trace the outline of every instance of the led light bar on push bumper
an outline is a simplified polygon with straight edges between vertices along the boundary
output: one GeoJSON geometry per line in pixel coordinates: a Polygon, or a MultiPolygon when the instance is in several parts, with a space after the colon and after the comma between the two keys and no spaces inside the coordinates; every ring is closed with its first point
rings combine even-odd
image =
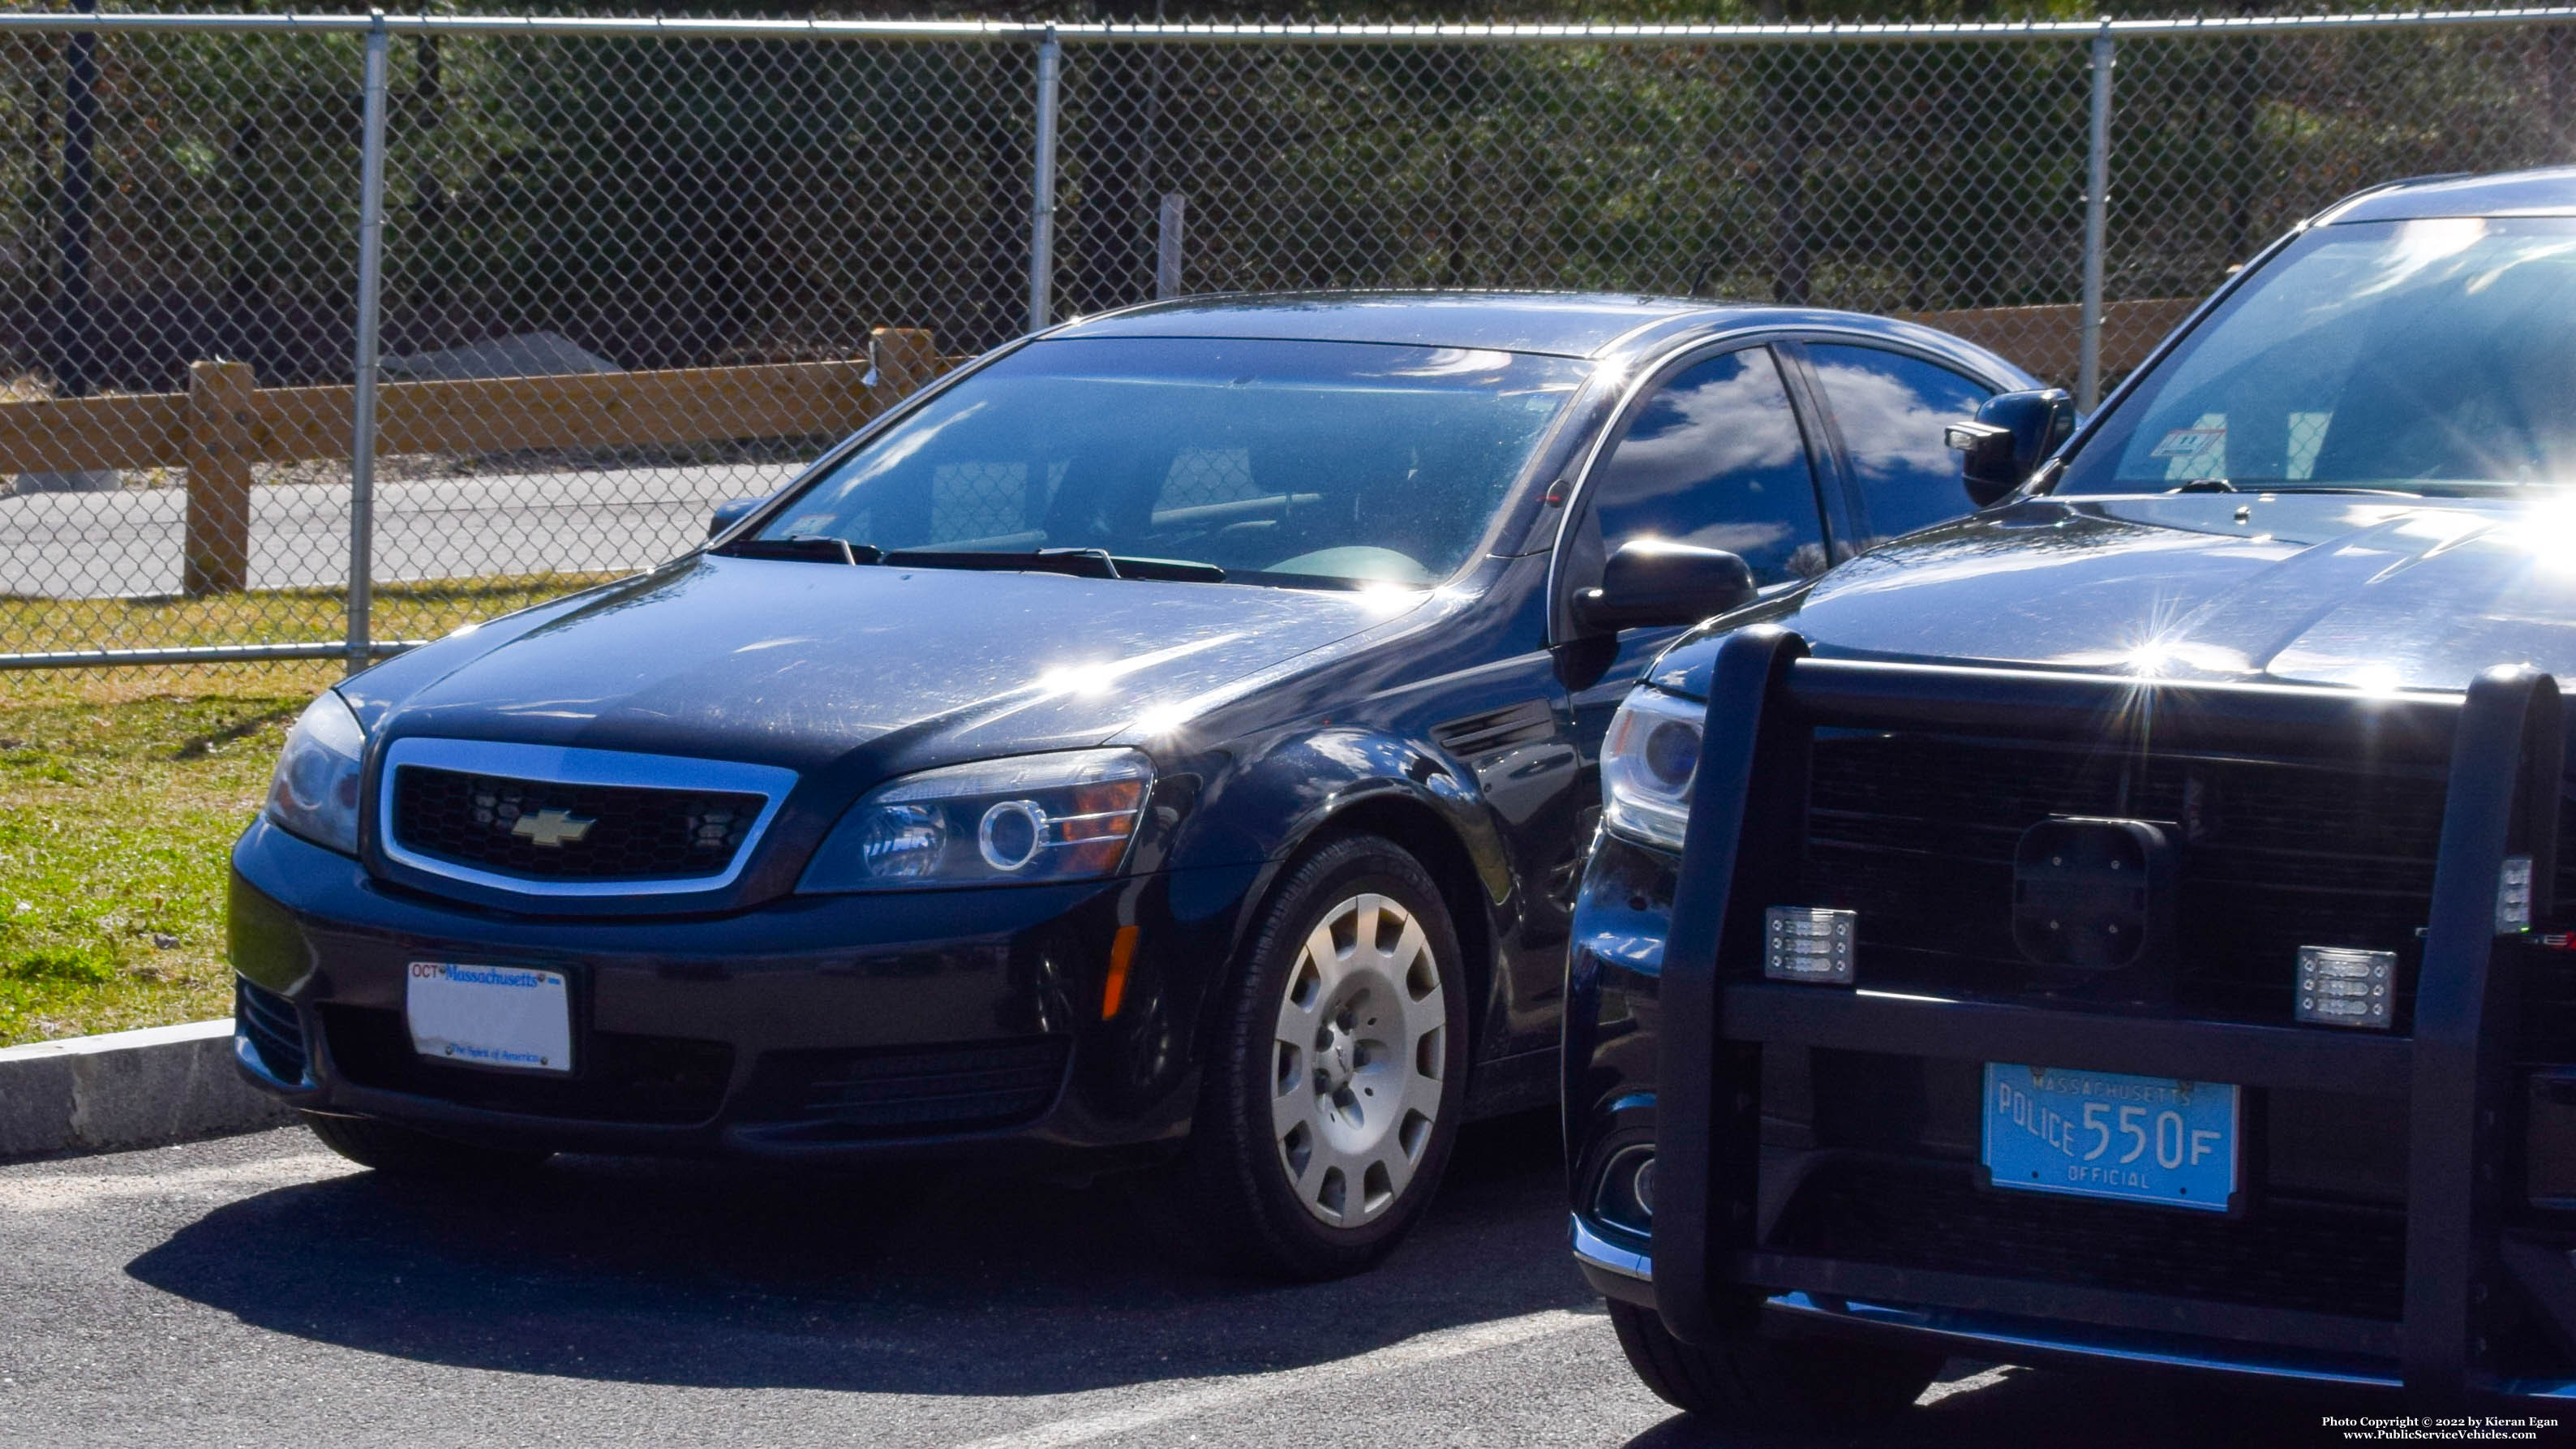
{"type": "MultiPolygon", "coordinates": [[[[2302,1023],[2386,1030],[2393,1025],[2399,959],[2393,951],[2311,945],[2302,945],[2297,956],[2294,1017],[2302,1023]]],[[[2498,937],[2528,933],[2533,923],[2533,859],[2525,854],[2505,857],[2498,875],[2494,929],[2498,937]]]]}
{"type": "Polygon", "coordinates": [[[1764,975],[1769,979],[1839,985],[1853,985],[1857,913],[1850,910],[1774,905],[1765,912],[1764,975]]]}
{"type": "Polygon", "coordinates": [[[2390,1026],[2397,957],[2392,951],[2312,946],[2301,946],[2297,955],[2295,1017],[2302,1022],[2340,1026],[2386,1029],[2390,1026]]]}

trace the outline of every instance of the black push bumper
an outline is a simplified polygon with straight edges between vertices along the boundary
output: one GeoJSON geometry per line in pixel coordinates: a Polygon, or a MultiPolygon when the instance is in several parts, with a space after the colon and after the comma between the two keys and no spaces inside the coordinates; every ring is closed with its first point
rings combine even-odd
{"type": "Polygon", "coordinates": [[[2489,1333],[2506,1319],[2536,1330],[2576,1367],[2576,1274],[2565,1241],[2523,1211],[2521,1098],[2528,1076],[2513,1062],[2524,943],[2497,936],[2497,884],[2507,856],[2534,857],[2535,916],[2548,912],[2563,761],[2560,691],[2545,675],[2495,670],[2460,696],[2364,696],[2353,691],[1816,660],[1794,634],[1755,628],[1727,639],[1716,661],[1696,796],[1661,974],[1652,1298],[1678,1337],[1706,1341],[1766,1305],[1810,1320],[1924,1329],[2003,1323],[2046,1358],[2114,1342],[2222,1342],[2281,1359],[2385,1366],[2357,1378],[2396,1382],[2429,1406],[2530,1390],[2532,1381],[2501,1366],[2489,1333]],[[1761,935],[1765,905],[1795,900],[1811,746],[1817,729],[1915,731],[2097,746],[2317,756],[2450,769],[2411,1034],[1896,994],[1764,980],[1761,935]],[[2038,1273],[1934,1271],[1765,1240],[1761,1061],[1765,1047],[1796,1047],[1976,1062],[2012,1062],[2394,1100],[2406,1125],[2401,1314],[2395,1320],[2091,1286],[2038,1273]]]}
{"type": "Polygon", "coordinates": [[[260,823],[236,846],[230,908],[231,952],[238,976],[236,1059],[253,1082],[308,1110],[384,1117],[471,1140],[617,1153],[842,1158],[962,1151],[1007,1158],[1169,1143],[1185,1132],[1193,1093],[1188,1032],[1203,984],[1188,962],[1223,960],[1248,872],[1186,872],[1065,886],[792,898],[724,916],[547,918],[506,914],[382,885],[357,863],[260,823]],[[428,1062],[412,1050],[403,1015],[405,975],[411,962],[461,962],[559,969],[569,979],[576,1068],[566,1078],[428,1062]]]}

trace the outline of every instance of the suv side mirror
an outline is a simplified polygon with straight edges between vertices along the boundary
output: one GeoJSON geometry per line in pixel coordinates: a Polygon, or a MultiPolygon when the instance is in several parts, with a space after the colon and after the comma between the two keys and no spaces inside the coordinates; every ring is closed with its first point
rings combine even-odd
{"type": "Polygon", "coordinates": [[[1577,622],[1587,628],[1611,633],[1624,628],[1691,625],[1749,602],[1756,596],[1756,583],[1748,564],[1735,553],[1656,539],[1636,539],[1622,544],[1606,562],[1601,586],[1580,591],[1572,601],[1577,622]]]}
{"type": "Polygon", "coordinates": [[[2021,486],[2074,430],[2076,419],[2072,398],[2064,389],[2051,388],[2002,393],[1988,399],[1979,408],[1974,421],[1947,424],[1944,442],[1963,455],[1962,484],[1973,503],[1980,508],[1999,502],[2021,486]]]}
{"type": "Polygon", "coordinates": [[[770,495],[728,500],[717,505],[712,514],[707,537],[711,539],[720,536],[768,500],[770,495]]]}

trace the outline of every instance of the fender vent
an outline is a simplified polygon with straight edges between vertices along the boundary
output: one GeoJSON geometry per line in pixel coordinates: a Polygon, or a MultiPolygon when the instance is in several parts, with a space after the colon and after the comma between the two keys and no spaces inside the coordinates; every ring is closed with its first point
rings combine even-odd
{"type": "Polygon", "coordinates": [[[1436,725],[1431,731],[1434,741],[1451,754],[1469,760],[1552,739],[1557,732],[1553,710],[1544,699],[1532,699],[1436,725]]]}

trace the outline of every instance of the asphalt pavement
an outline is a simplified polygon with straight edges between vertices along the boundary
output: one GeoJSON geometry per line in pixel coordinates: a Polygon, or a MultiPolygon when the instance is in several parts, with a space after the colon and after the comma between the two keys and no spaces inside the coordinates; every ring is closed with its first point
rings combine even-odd
{"type": "MultiPolygon", "coordinates": [[[[324,1152],[299,1128],[148,1151],[0,1165],[0,1443],[15,1445],[842,1445],[1049,1449],[1080,1445],[1332,1446],[1559,1445],[1657,1449],[1772,1444],[1679,1418],[1631,1379],[1605,1319],[1569,1262],[1548,1116],[1471,1128],[1425,1229],[1376,1273],[1336,1284],[1290,1288],[1225,1279],[1176,1254],[1133,1182],[982,1181],[913,1173],[859,1180],[782,1176],[720,1166],[561,1158],[523,1185],[477,1190],[399,1189],[324,1152]]],[[[1956,1361],[1907,1422],[1869,1442],[1899,1446],[2325,1443],[2314,1413],[2249,1409],[2161,1380],[2100,1381],[1956,1361]]]]}
{"type": "MultiPolygon", "coordinates": [[[[621,572],[651,567],[703,540],[711,510],[721,501],[773,492],[801,471],[802,464],[774,463],[487,475],[383,483],[378,486],[373,571],[380,582],[553,572],[621,572]]],[[[99,598],[171,594],[181,588],[186,504],[184,489],[167,487],[0,496],[0,596],[99,598]]],[[[347,580],[350,489],[325,483],[255,487],[248,568],[251,589],[336,588],[347,580]]]]}

